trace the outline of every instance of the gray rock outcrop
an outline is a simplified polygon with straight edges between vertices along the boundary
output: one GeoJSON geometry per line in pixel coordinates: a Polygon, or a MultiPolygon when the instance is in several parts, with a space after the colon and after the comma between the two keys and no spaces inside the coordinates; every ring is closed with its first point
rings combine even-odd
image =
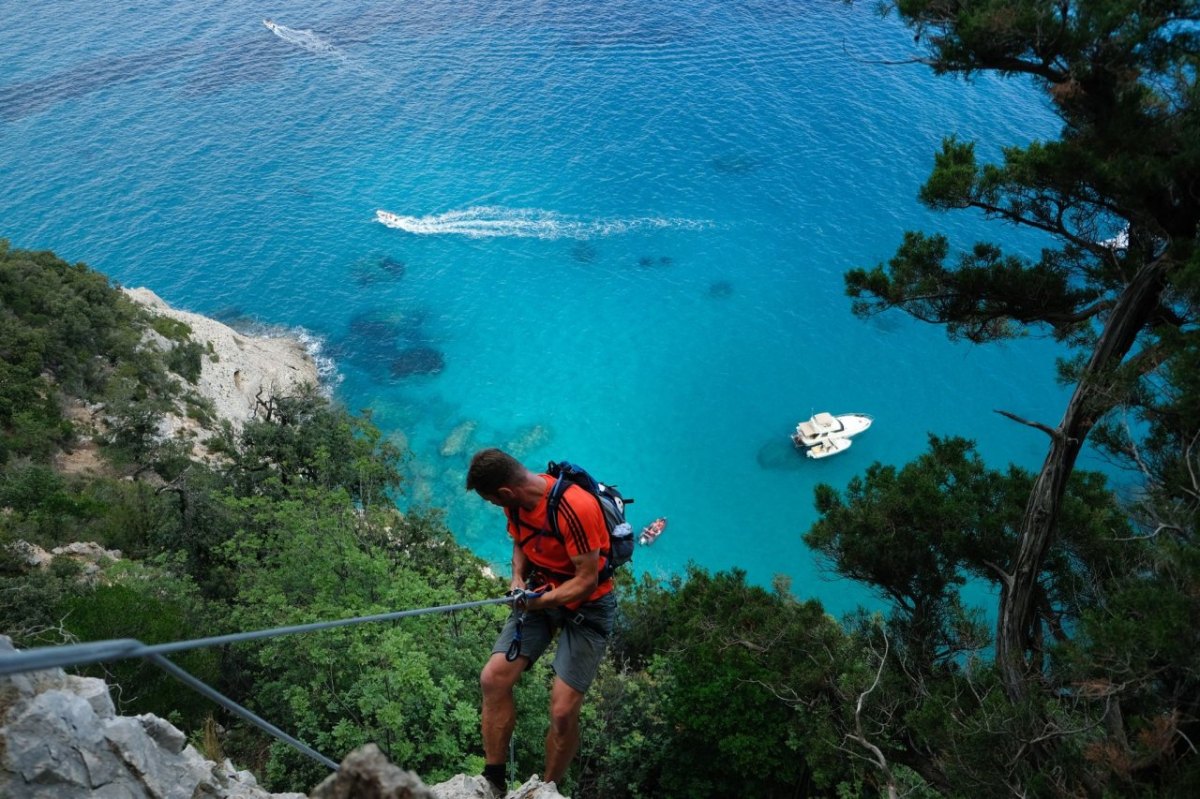
{"type": "Polygon", "coordinates": [[[373,744],[367,744],[351,752],[342,762],[338,771],[327,778],[311,793],[312,799],[440,799],[414,773],[402,769],[389,762],[385,755],[373,744]]]}
{"type": "MultiPolygon", "coordinates": [[[[303,799],[303,794],[271,794],[259,787],[250,772],[238,772],[228,760],[220,764],[207,760],[187,742],[183,733],[165,720],[149,714],[136,717],[117,716],[106,684],[102,680],[66,675],[60,668],[4,677],[0,677],[0,793],[6,799],[199,799],[303,799]]],[[[10,639],[0,636],[0,656],[13,651],[10,639]]]]}
{"type": "MultiPolygon", "coordinates": [[[[433,786],[431,790],[438,799],[494,799],[495,795],[491,791],[485,778],[481,776],[470,777],[463,775],[458,775],[449,781],[433,786]]],[[[514,791],[510,791],[504,799],[566,799],[557,790],[555,783],[544,783],[535,775],[514,791]]]]}

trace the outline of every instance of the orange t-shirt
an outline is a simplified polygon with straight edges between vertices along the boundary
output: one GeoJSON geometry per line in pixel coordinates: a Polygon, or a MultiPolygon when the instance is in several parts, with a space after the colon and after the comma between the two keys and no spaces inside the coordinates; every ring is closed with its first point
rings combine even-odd
{"type": "MultiPolygon", "coordinates": [[[[601,550],[599,568],[603,569],[609,554],[608,534],[603,512],[597,499],[577,485],[568,485],[559,502],[557,520],[562,539],[555,538],[547,521],[547,506],[549,493],[556,479],[548,474],[539,474],[547,484],[547,490],[535,508],[529,511],[518,508],[508,516],[508,531],[533,566],[561,576],[555,582],[562,582],[561,575],[572,575],[575,570],[571,558],[596,550],[601,550]],[[514,516],[520,521],[514,525],[514,516]]],[[[585,601],[594,601],[612,591],[612,579],[601,582],[585,601]]]]}

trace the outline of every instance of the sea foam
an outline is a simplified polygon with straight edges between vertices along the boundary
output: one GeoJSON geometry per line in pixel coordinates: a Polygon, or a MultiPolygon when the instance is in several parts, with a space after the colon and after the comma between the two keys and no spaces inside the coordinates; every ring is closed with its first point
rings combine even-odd
{"type": "Polygon", "coordinates": [[[571,238],[586,239],[650,229],[685,229],[700,230],[712,226],[708,221],[675,218],[643,217],[620,219],[590,219],[539,209],[522,209],[493,206],[482,206],[427,216],[405,216],[382,210],[376,210],[376,219],[385,226],[418,235],[460,235],[473,238],[506,237],[549,239],[571,238]]]}
{"type": "Polygon", "coordinates": [[[276,36],[288,43],[308,51],[316,55],[330,56],[344,60],[344,56],[338,48],[326,41],[309,29],[298,30],[281,25],[270,20],[264,20],[264,25],[276,36]]]}

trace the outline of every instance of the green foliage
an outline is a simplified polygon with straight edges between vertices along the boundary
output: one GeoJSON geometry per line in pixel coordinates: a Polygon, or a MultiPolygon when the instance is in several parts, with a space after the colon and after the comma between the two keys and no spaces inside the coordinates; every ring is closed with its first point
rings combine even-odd
{"type": "MultiPolygon", "coordinates": [[[[1026,325],[1043,324],[1051,327],[1057,337],[1064,340],[1080,336],[1083,324],[1091,317],[1077,310],[1093,293],[1079,289],[1073,276],[1079,259],[1075,250],[1045,250],[1037,263],[1028,263],[1017,257],[1003,255],[998,246],[977,242],[970,251],[960,254],[953,268],[945,266],[950,247],[944,236],[907,232],[897,254],[885,266],[879,265],[870,270],[854,269],[846,273],[847,294],[853,298],[852,311],[863,318],[898,306],[920,320],[945,325],[949,336],[979,343],[1024,335],[1026,325]]],[[[946,180],[959,181],[960,176],[951,176],[946,180]]]]}
{"type": "Polygon", "coordinates": [[[48,548],[73,541],[86,540],[96,541],[108,548],[132,549],[136,552],[146,552],[146,523],[152,518],[153,490],[143,485],[104,479],[85,480],[65,478],[48,467],[35,464],[21,464],[0,472],[0,506],[8,509],[0,518],[0,535],[12,540],[22,539],[48,548]],[[139,504],[137,511],[131,514],[123,513],[120,506],[126,502],[139,504]]]}
{"type": "Polygon", "coordinates": [[[587,735],[583,758],[588,767],[579,777],[581,796],[795,796],[815,781],[828,786],[851,772],[828,749],[829,727],[822,719],[829,710],[831,673],[845,638],[816,602],[800,603],[789,597],[746,585],[742,572],[710,574],[694,569],[665,588],[644,580],[625,609],[625,621],[613,646],[613,660],[627,668],[605,672],[599,684],[594,713],[603,728],[587,735]],[[645,662],[645,669],[628,668],[645,662]]]}
{"type": "Polygon", "coordinates": [[[187,343],[192,332],[192,328],[182,321],[163,315],[155,315],[150,321],[150,325],[153,330],[168,340],[180,343],[187,343]]]}
{"type": "Polygon", "coordinates": [[[900,0],[889,4],[912,27],[934,71],[970,76],[980,72],[1030,76],[1063,121],[1060,139],[1006,147],[999,163],[979,164],[973,143],[946,138],[919,198],[934,210],[968,209],[1046,234],[1054,242],[1035,258],[1014,256],[987,242],[953,251],[943,235],[909,232],[889,263],[848,272],[845,283],[860,316],[895,308],[946,327],[949,335],[981,343],[1046,328],[1071,349],[1060,364],[1060,378],[1076,388],[1051,442],[1039,476],[985,471],[973,456],[945,460],[945,441],[905,468],[875,467],[841,496],[826,486],[817,495],[823,518],[808,536],[843,574],[869,582],[893,601],[892,616],[875,632],[861,624],[863,641],[882,634],[903,670],[884,660],[877,693],[884,754],[913,768],[942,791],[993,795],[1009,789],[1031,795],[1184,796],[1195,792],[1200,780],[1196,636],[1200,579],[1196,561],[1200,424],[1200,358],[1196,342],[1200,289],[1200,138],[1197,6],[1194,0],[989,0],[982,2],[900,0]],[[954,582],[964,576],[993,583],[1000,596],[996,664],[954,602],[954,582]],[[1075,460],[1088,434],[1140,483],[1119,503],[1098,476],[1076,472],[1075,460]]]}
{"type": "Polygon", "coordinates": [[[70,639],[63,628],[60,610],[73,589],[75,575],[64,574],[59,570],[41,570],[28,574],[9,548],[12,541],[0,538],[2,562],[0,570],[0,629],[13,640],[13,645],[18,648],[71,643],[70,639]]]}
{"type": "Polygon", "coordinates": [[[69,265],[50,253],[15,250],[0,240],[0,468],[15,459],[28,458],[44,463],[59,450],[70,446],[77,431],[62,413],[67,404],[90,403],[102,408],[109,458],[138,470],[165,467],[176,456],[164,450],[156,429],[163,414],[175,410],[181,386],[168,374],[173,371],[193,383],[199,376],[203,347],[187,338],[188,326],[162,317],[150,317],[104,277],[82,264],[69,265]],[[166,354],[141,344],[142,333],[150,326],[177,343],[166,354]]]}
{"type": "Polygon", "coordinates": [[[105,278],[80,264],[71,266],[49,253],[12,250],[6,241],[0,239],[0,466],[13,457],[29,456],[42,461],[70,438],[72,429],[59,412],[58,390],[84,397],[93,397],[104,387],[107,365],[132,352],[137,339],[134,326],[139,313],[105,278]]]}
{"type": "Polygon", "coordinates": [[[1089,763],[1114,769],[1109,778],[1128,779],[1133,773],[1102,739],[1056,733],[1057,747],[1044,749],[1036,760],[1021,746],[1030,725],[1050,711],[1052,729],[1087,729],[1104,717],[1118,674],[1126,675],[1124,713],[1161,726],[1156,748],[1142,754],[1166,760],[1169,747],[1162,743],[1183,716],[1196,689],[1196,628],[1200,607],[1192,597],[1197,572],[1176,561],[1167,567],[1155,542],[1133,539],[1127,517],[1098,474],[1078,472],[1072,476],[1061,516],[1058,545],[1043,560],[1038,614],[1058,640],[1046,662],[1047,676],[1063,688],[1057,702],[1041,697],[1014,704],[1002,691],[990,657],[989,641],[982,613],[964,606],[958,589],[968,577],[1004,588],[1002,574],[1011,570],[1016,547],[1015,530],[1032,477],[1014,468],[1003,474],[987,470],[966,440],[931,437],[930,452],[899,470],[875,464],[841,494],[826,485],[816,490],[820,520],[805,537],[842,575],[870,584],[891,601],[892,611],[885,624],[864,615],[852,624],[861,686],[866,665],[880,663],[880,683],[867,710],[879,730],[875,741],[897,762],[912,764],[932,786],[963,788],[992,795],[999,774],[1049,793],[1097,779],[1089,763]],[[1174,687],[1149,700],[1132,701],[1137,683],[1151,697],[1165,687],[1164,674],[1171,674],[1174,687]],[[954,753],[935,768],[913,753],[930,751],[954,753]],[[1057,782],[1039,784],[1051,761],[1057,782]],[[1159,578],[1146,579],[1163,566],[1159,578]]]}
{"type": "MultiPolygon", "coordinates": [[[[59,605],[67,629],[80,640],[96,640],[134,638],[152,644],[202,637],[209,633],[208,610],[188,578],[174,575],[168,562],[161,561],[154,565],[120,564],[106,570],[106,583],[89,586],[76,584],[71,596],[59,605]]],[[[92,675],[105,677],[114,687],[112,692],[121,712],[131,714],[150,712],[162,716],[174,716],[187,729],[198,729],[211,711],[210,701],[189,690],[182,690],[176,680],[149,662],[135,659],[119,661],[87,669],[92,675]]],[[[204,682],[215,683],[219,676],[219,652],[212,649],[199,649],[171,655],[171,660],[204,682]]]]}
{"type": "Polygon", "coordinates": [[[0,358],[11,364],[20,364],[31,376],[47,372],[61,385],[84,396],[104,384],[105,366],[133,352],[138,341],[137,324],[144,317],[104,276],[92,271],[82,264],[70,265],[47,252],[34,252],[10,249],[7,242],[0,242],[0,311],[4,332],[0,337],[0,358]]]}
{"type": "Polygon", "coordinates": [[[891,601],[895,610],[893,625],[910,656],[927,665],[959,656],[962,647],[978,648],[980,641],[957,641],[960,620],[959,591],[969,576],[994,582],[996,574],[987,564],[1004,564],[1015,540],[1014,528],[1021,515],[1031,478],[1015,469],[1004,475],[987,470],[974,452],[972,443],[960,438],[942,439],[930,436],[930,452],[899,470],[876,463],[868,468],[865,478],[852,478],[843,499],[830,485],[817,486],[816,503],[821,518],[805,536],[805,542],[825,556],[841,575],[872,585],[891,601]]]}
{"type": "Polygon", "coordinates": [[[249,422],[236,442],[226,439],[223,452],[231,459],[227,474],[238,493],[245,495],[274,491],[272,487],[305,484],[345,490],[362,507],[388,502],[388,492],[397,488],[401,482],[398,467],[401,452],[371,424],[368,416],[356,417],[322,397],[313,386],[295,396],[274,398],[265,403],[259,419],[249,422]]]}
{"type": "MultiPolygon", "coordinates": [[[[478,674],[498,627],[497,614],[479,613],[469,615],[418,617],[400,622],[341,629],[247,645],[239,655],[247,673],[255,674],[255,708],[336,760],[361,743],[374,740],[397,762],[432,779],[457,774],[462,753],[475,749],[478,737],[478,674]]],[[[237,587],[229,621],[242,629],[354,616],[464,601],[500,594],[500,582],[481,577],[478,562],[460,552],[454,570],[461,578],[470,568],[478,577],[442,587],[370,543],[375,534],[363,534],[399,520],[393,510],[373,518],[358,515],[345,493],[312,486],[286,488],[283,496],[230,497],[225,503],[238,530],[221,550],[237,587]]],[[[319,772],[286,748],[272,747],[269,768],[277,787],[310,785],[319,772]]]]}
{"type": "Polygon", "coordinates": [[[191,384],[195,384],[200,377],[205,350],[203,346],[194,340],[188,340],[177,344],[166,354],[166,366],[172,371],[182,376],[191,384]]]}

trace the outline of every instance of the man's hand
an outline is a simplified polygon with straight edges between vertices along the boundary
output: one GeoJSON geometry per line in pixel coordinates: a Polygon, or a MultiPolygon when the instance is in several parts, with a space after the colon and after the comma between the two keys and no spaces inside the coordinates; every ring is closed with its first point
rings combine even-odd
{"type": "Polygon", "coordinates": [[[538,607],[533,603],[546,592],[535,592],[519,587],[515,587],[505,595],[512,598],[514,607],[526,610],[534,610],[538,607]]]}

